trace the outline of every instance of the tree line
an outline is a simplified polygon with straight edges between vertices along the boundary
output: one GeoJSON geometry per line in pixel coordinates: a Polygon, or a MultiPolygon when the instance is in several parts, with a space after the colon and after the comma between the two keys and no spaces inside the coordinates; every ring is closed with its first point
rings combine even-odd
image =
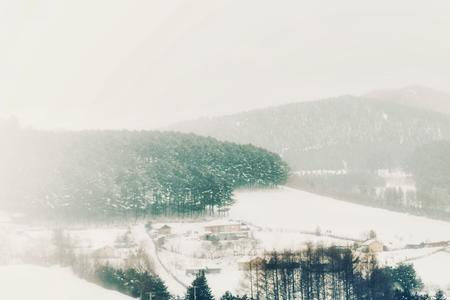
{"type": "Polygon", "coordinates": [[[17,129],[9,132],[8,143],[0,149],[0,160],[2,164],[0,175],[2,186],[0,190],[0,203],[3,207],[22,211],[48,213],[66,218],[95,218],[138,217],[150,215],[190,215],[212,213],[217,207],[226,206],[231,202],[233,190],[240,187],[255,186],[272,186],[286,182],[288,168],[278,155],[250,145],[241,145],[219,141],[215,139],[173,132],[122,131],[49,132],[17,129]]]}
{"type": "Polygon", "coordinates": [[[247,277],[248,289],[251,299],[264,300],[326,300],[330,299],[337,300],[363,300],[429,299],[426,295],[420,295],[422,284],[411,265],[400,265],[396,267],[379,267],[375,258],[372,254],[357,255],[349,249],[336,247],[314,247],[310,245],[305,250],[299,251],[271,252],[248,263],[247,268],[247,277]]]}
{"type": "MultiPolygon", "coordinates": [[[[293,253],[271,253],[248,271],[254,278],[247,278],[250,290],[249,294],[235,295],[228,291],[221,296],[219,300],[321,300],[350,300],[354,299],[369,300],[447,300],[443,291],[439,290],[432,296],[420,292],[422,284],[411,265],[401,265],[397,267],[378,267],[374,261],[365,266],[360,265],[368,262],[360,262],[350,254],[333,255],[334,258],[327,263],[315,261],[319,252],[333,252],[337,249],[332,247],[327,249],[321,248],[306,250],[312,252],[310,260],[301,262],[292,260],[293,253]],[[303,265],[304,270],[298,271],[303,265]]],[[[132,269],[123,270],[114,268],[110,266],[101,266],[95,272],[95,279],[97,283],[107,288],[112,289],[141,300],[167,300],[177,298],[172,296],[167,292],[167,288],[159,278],[151,273],[132,269]]],[[[187,289],[183,300],[214,300],[213,292],[208,284],[205,272],[200,271],[187,289]]]]}

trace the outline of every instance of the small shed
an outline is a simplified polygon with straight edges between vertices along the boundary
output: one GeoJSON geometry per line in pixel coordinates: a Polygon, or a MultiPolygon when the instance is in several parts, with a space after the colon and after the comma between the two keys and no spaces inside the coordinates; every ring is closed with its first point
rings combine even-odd
{"type": "Polygon", "coordinates": [[[163,226],[158,229],[158,234],[163,235],[170,235],[172,232],[172,228],[170,226],[166,225],[163,226]]]}

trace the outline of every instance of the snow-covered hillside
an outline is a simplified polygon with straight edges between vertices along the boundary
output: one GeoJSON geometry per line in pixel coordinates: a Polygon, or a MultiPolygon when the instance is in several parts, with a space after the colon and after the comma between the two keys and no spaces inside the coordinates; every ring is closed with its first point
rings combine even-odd
{"type": "Polygon", "coordinates": [[[27,299],[41,300],[129,300],[134,299],[119,293],[104,289],[96,285],[80,279],[68,269],[56,267],[47,268],[43,267],[26,265],[18,266],[0,266],[0,280],[1,284],[0,295],[0,299],[5,300],[29,300],[27,299]]]}
{"type": "Polygon", "coordinates": [[[354,204],[285,187],[279,189],[255,191],[242,191],[235,193],[236,203],[231,209],[230,217],[236,220],[244,220],[256,226],[269,227],[274,229],[315,231],[319,228],[322,233],[328,233],[333,235],[357,239],[364,239],[368,231],[374,230],[381,241],[389,247],[396,248],[411,244],[426,242],[450,241],[450,223],[401,213],[354,204]]]}
{"type": "Polygon", "coordinates": [[[437,270],[448,270],[450,266],[450,254],[445,248],[401,249],[408,244],[421,244],[419,243],[450,241],[450,223],[442,221],[358,205],[289,188],[282,187],[274,190],[246,191],[237,192],[235,196],[236,202],[230,212],[230,218],[244,221],[269,230],[276,230],[280,232],[299,231],[316,231],[319,227],[322,234],[358,239],[364,238],[368,231],[375,230],[378,239],[392,251],[379,252],[378,256],[381,263],[392,264],[403,262],[412,263],[427,288],[432,290],[438,288],[450,290],[450,278],[437,270]]]}

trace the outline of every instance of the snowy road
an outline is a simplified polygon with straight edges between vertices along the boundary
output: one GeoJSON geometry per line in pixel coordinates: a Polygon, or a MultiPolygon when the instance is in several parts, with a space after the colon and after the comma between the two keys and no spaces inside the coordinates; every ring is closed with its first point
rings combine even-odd
{"type": "Polygon", "coordinates": [[[132,233],[135,240],[146,252],[149,257],[151,258],[154,265],[154,270],[158,275],[166,284],[170,293],[175,296],[184,296],[186,291],[186,287],[181,283],[170,273],[166,269],[158,258],[155,244],[151,237],[146,232],[144,225],[137,225],[132,228],[132,233]]]}

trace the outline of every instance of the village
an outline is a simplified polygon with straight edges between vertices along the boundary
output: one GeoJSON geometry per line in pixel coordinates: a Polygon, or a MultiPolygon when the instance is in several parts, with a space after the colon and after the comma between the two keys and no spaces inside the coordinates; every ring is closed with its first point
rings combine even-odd
{"type": "Polygon", "coordinates": [[[188,285],[199,271],[204,271],[207,275],[212,287],[217,290],[219,294],[227,291],[223,286],[224,279],[233,286],[233,292],[246,292],[246,287],[241,284],[248,270],[258,263],[258,260],[270,251],[299,250],[305,249],[308,244],[348,248],[353,250],[360,255],[375,255],[380,262],[385,265],[393,265],[427,257],[440,252],[450,253],[450,242],[446,241],[404,245],[400,248],[390,248],[379,240],[374,232],[368,232],[366,238],[356,239],[333,235],[331,231],[322,232],[318,229],[314,231],[288,230],[258,227],[243,221],[223,218],[218,220],[190,223],[154,223],[148,233],[155,242],[158,259],[164,267],[177,282],[188,285]]]}
{"type": "MultiPolygon", "coordinates": [[[[408,216],[401,219],[398,214],[392,212],[392,219],[397,222],[395,226],[390,225],[391,215],[383,211],[383,218],[367,219],[366,212],[373,215],[373,210],[349,204],[345,211],[349,217],[343,215],[337,219],[326,219],[327,206],[329,211],[338,212],[333,201],[286,189],[271,192],[242,192],[237,195],[238,200],[229,213],[208,217],[192,219],[166,219],[140,220],[135,223],[103,227],[78,225],[61,229],[68,238],[70,246],[77,255],[87,255],[99,263],[121,267],[134,255],[141,253],[151,260],[154,272],[163,279],[172,294],[182,296],[200,269],[205,271],[212,290],[218,297],[228,290],[241,295],[249,291],[245,284],[249,271],[261,257],[272,251],[282,252],[286,250],[295,251],[305,249],[308,244],[348,248],[358,255],[374,254],[381,265],[394,266],[403,263],[410,263],[414,265],[428,287],[436,286],[444,288],[448,285],[447,279],[435,278],[434,268],[450,264],[449,231],[438,221],[408,216]],[[355,228],[352,223],[359,215],[368,221],[365,227],[355,228]],[[308,199],[310,207],[307,213],[294,206],[306,205],[302,199],[308,199]],[[259,205],[262,214],[252,215],[248,213],[254,205],[259,205]],[[279,197],[291,210],[277,209],[279,197]],[[426,232],[419,230],[426,227],[426,232]]],[[[5,218],[0,227],[0,238],[5,242],[0,245],[0,259],[21,262],[45,261],[52,251],[52,247],[44,246],[53,244],[55,232],[49,228],[24,226],[14,220],[5,218]]]]}

